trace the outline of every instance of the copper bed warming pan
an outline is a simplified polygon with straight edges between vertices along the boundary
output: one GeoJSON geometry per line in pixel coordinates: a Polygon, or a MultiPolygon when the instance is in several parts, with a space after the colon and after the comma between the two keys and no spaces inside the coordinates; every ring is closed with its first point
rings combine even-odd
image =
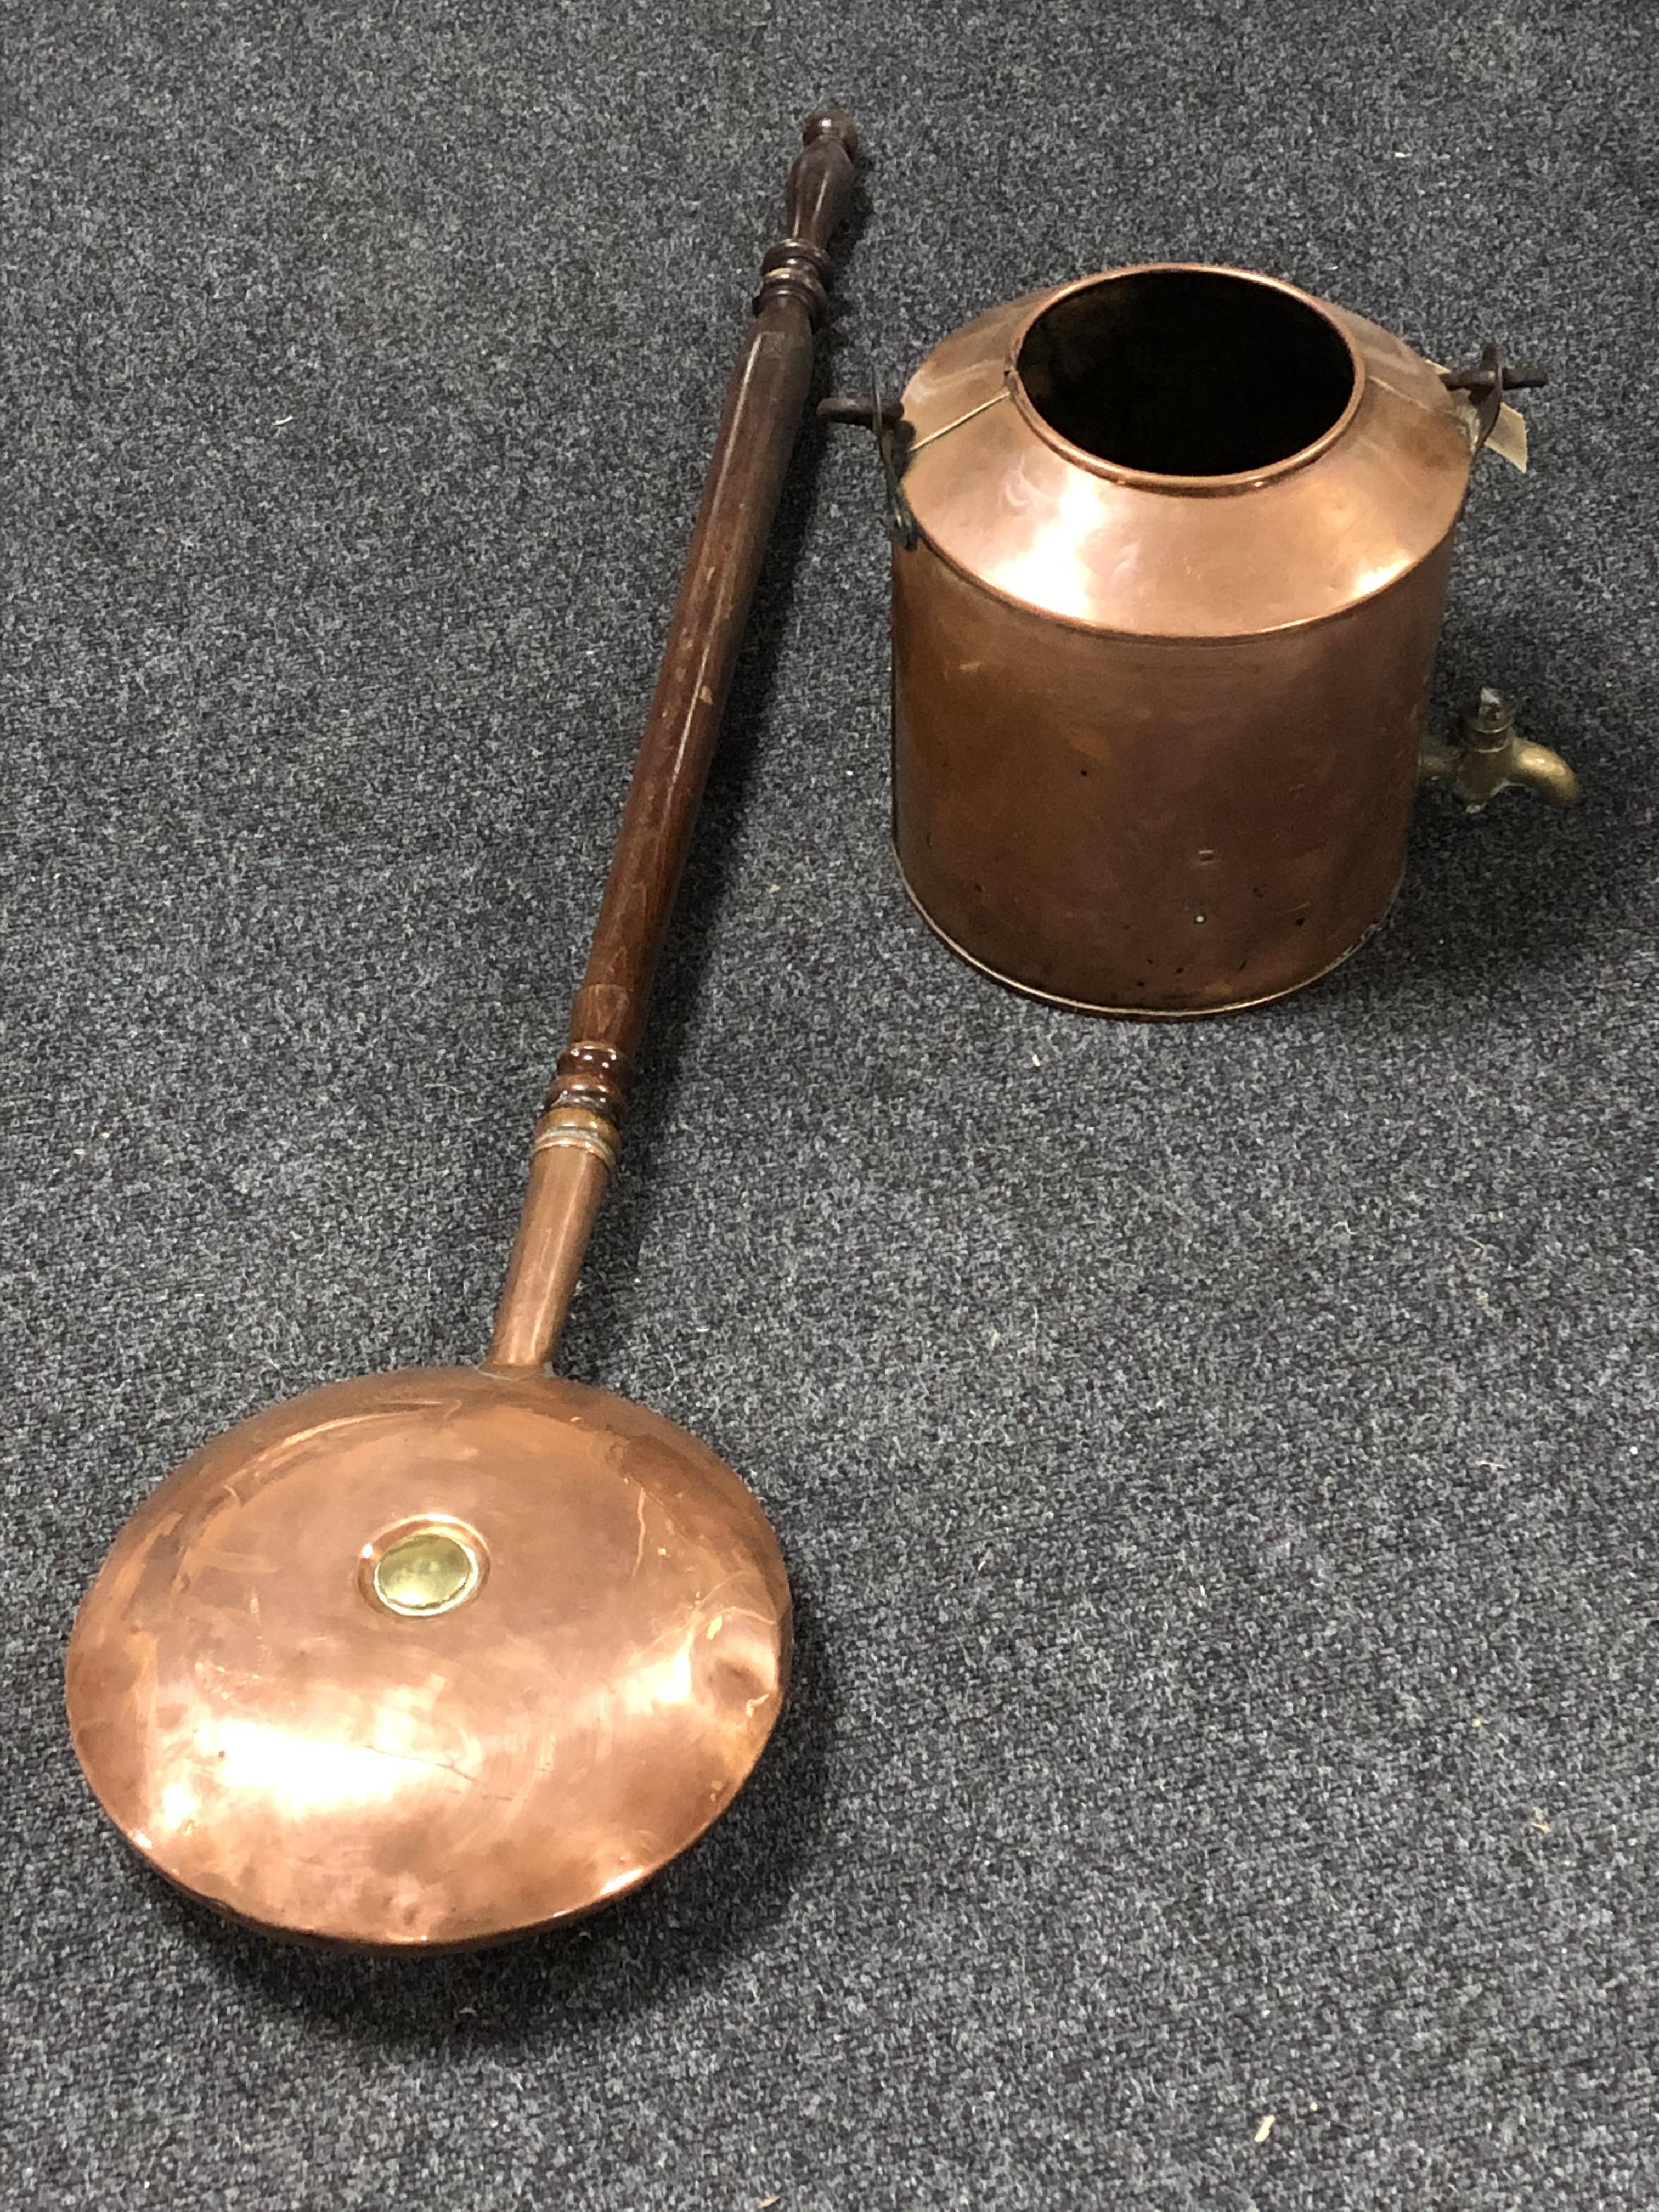
{"type": "Polygon", "coordinates": [[[1376,325],[1269,277],[1231,269],[1162,264],[1119,269],[1015,300],[974,319],[934,349],[896,403],[833,398],[820,411],[875,428],[887,477],[892,554],[893,824],[904,886],[933,930],[967,960],[1022,991],[1083,1011],[1139,1017],[1189,1017],[1268,1001],[1313,981],[1354,952],[1383,918],[1402,875],[1412,798],[1420,781],[1447,781],[1472,808],[1511,782],[1570,804],[1577,782],[1560,757],[1522,738],[1500,694],[1482,692],[1455,744],[1425,744],[1423,722],[1455,532],[1476,453],[1486,441],[1524,466],[1524,428],[1504,392],[1545,380],[1486,350],[1475,368],[1447,373],[1376,325]]]}
{"type": "Polygon", "coordinates": [[[790,1592],[778,1544],[757,1499],[714,1451],[646,1407],[547,1373],[611,1169],[659,955],[809,384],[830,270],[829,243],[849,204],[858,136],[845,114],[830,107],[809,116],[788,181],[786,234],[765,254],[750,330],[738,353],[566,1047],[532,1143],[527,1192],[487,1356],[477,1367],[416,1369],[330,1384],[258,1414],[204,1446],[137,1506],[82,1604],[67,1650],[66,1695],[72,1741],[93,1791],[136,1852],[178,1887],[232,1918],[285,1937],[404,1954],[487,1944],[579,1916],[640,1886],[720,1816],[765,1747],[782,1699],[792,1654],[790,1592]]]}

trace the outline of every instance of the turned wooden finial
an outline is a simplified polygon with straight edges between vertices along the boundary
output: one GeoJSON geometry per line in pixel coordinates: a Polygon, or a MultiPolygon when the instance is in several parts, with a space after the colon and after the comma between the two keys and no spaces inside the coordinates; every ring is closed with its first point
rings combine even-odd
{"type": "Polygon", "coordinates": [[[778,296],[792,295],[802,301],[815,327],[827,311],[826,282],[830,266],[829,244],[850,208],[860,137],[850,118],[836,106],[826,106],[808,115],[802,125],[803,145],[789,172],[786,197],[786,234],[763,258],[761,286],[754,304],[757,313],[778,296]]]}

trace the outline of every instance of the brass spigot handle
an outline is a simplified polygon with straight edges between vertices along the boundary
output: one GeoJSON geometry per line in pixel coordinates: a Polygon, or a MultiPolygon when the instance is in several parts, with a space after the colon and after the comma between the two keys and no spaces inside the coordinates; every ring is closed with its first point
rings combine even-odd
{"type": "Polygon", "coordinates": [[[1523,738],[1516,727],[1513,707],[1503,693],[1484,686],[1477,699],[1462,711],[1461,742],[1450,744],[1425,739],[1419,755],[1419,781],[1449,785],[1470,812],[1480,812],[1498,791],[1510,785],[1531,789],[1560,808],[1577,804],[1581,790],[1574,770],[1557,750],[1523,738]]]}

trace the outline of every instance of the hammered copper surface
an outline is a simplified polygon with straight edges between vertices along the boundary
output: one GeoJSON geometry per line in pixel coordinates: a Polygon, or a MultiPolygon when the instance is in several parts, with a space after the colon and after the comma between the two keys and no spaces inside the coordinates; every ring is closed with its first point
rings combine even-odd
{"type": "Polygon", "coordinates": [[[1125,271],[999,307],[948,338],[922,366],[904,394],[912,455],[903,482],[921,542],[893,554],[895,842],[910,895],[952,947],[1016,987],[1085,1010],[1161,1016],[1205,1013],[1280,995],[1322,974],[1365,938],[1386,910],[1401,874],[1422,727],[1455,522],[1469,477],[1472,411],[1411,349],[1370,324],[1308,300],[1351,348],[1352,388],[1340,416],[1306,450],[1241,475],[1168,477],[1116,465],[1059,436],[1031,405],[1015,367],[1025,331],[1045,308],[1125,271]]]}
{"type": "Polygon", "coordinates": [[[100,1801],[134,1847],[175,1883],[240,1919],[286,1933],[366,1946],[439,1947],[488,1941],[572,1917],[633,1888],[696,1838],[727,1804],[758,1758],[781,1707],[789,1656],[790,1595],[776,1541],[756,1501],[725,1464],[689,1434],[624,1399],[551,1377],[500,1377],[466,1369],[414,1370],[331,1386],[244,1422],[181,1466],[134,1513],[80,1612],[69,1649],[67,1690],[75,1747],[100,1801]],[[474,1531],[487,1565],[477,1591],[452,1610],[425,1618],[391,1613],[365,1589],[362,1565],[389,1529],[426,1517],[474,1531]]]}

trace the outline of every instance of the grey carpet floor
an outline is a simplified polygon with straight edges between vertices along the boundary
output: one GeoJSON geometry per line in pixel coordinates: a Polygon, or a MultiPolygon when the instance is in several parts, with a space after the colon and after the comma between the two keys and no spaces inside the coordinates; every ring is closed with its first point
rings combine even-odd
{"type": "Polygon", "coordinates": [[[30,2207],[657,2207],[1642,2208],[1659,2202],[1654,1437],[1654,14],[1644,5],[546,5],[58,3],[12,10],[5,246],[11,607],[5,871],[9,1882],[9,2202],[30,2207]],[[900,376],[967,314],[1041,282],[1145,257],[1219,259],[1288,275],[1450,359],[1494,335],[1555,372],[1532,401],[1533,473],[1482,462],[1456,558],[1439,700],[1492,678],[1581,769],[1587,803],[1565,819],[1511,793],[1480,820],[1425,802],[1406,891],[1383,935],[1329,983],[1265,1013],[1173,1030],[1085,1023],[1004,994],[951,960],[909,913],[885,856],[884,550],[868,441],[804,435],[667,963],[630,1151],[580,1297],[566,1364],[678,1418],[745,1473],[781,1531],[801,1606],[799,1686],[756,1783],[709,1839],[636,1900],[557,1940],[413,1968],[332,1960],[227,1931],[161,1889],[94,1814],[64,1739],[58,1669],[73,1606],[130,1507],[199,1439],[274,1397],[362,1369],[475,1354],[517,1203],[525,1134],[562,1029],[733,348],[800,112],[834,94],[859,117],[872,153],[834,349],[900,376]]]}

